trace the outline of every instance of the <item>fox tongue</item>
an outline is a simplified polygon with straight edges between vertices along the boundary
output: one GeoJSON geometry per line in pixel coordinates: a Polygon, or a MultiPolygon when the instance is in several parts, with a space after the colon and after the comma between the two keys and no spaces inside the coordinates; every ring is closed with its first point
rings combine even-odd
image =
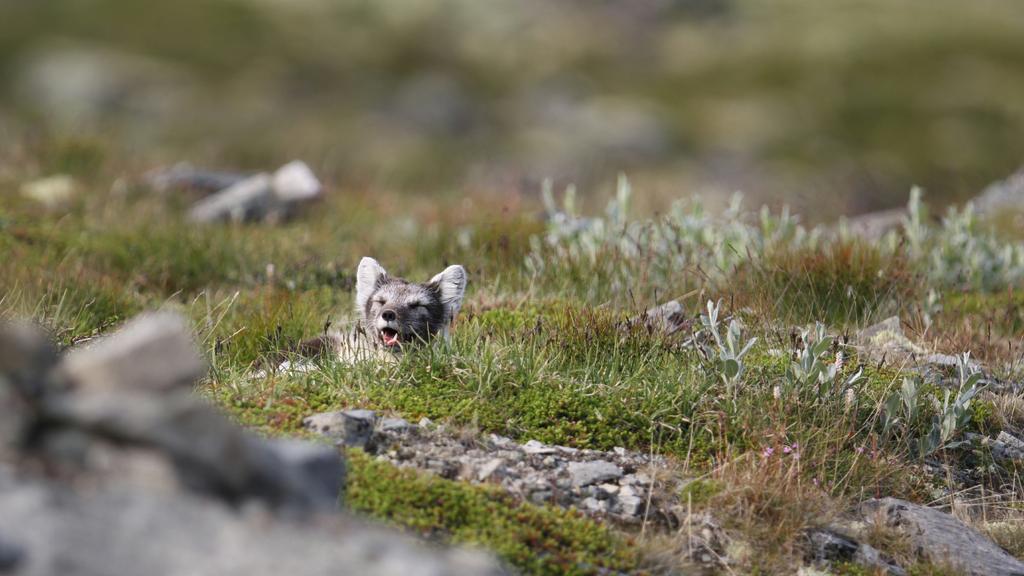
{"type": "Polygon", "coordinates": [[[386,330],[381,332],[381,336],[384,344],[387,346],[395,346],[398,342],[398,333],[394,331],[386,330]]]}

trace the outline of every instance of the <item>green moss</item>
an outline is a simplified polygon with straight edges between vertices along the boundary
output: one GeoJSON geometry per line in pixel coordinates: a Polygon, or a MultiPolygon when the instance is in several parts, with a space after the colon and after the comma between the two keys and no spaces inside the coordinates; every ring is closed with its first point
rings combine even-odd
{"type": "Polygon", "coordinates": [[[352,510],[401,526],[430,537],[440,537],[456,543],[476,544],[492,550],[508,563],[527,574],[602,574],[612,572],[643,573],[638,555],[627,539],[571,510],[520,503],[503,491],[481,486],[472,486],[408,470],[402,470],[375,460],[359,451],[350,451],[346,503],[352,510]]]}

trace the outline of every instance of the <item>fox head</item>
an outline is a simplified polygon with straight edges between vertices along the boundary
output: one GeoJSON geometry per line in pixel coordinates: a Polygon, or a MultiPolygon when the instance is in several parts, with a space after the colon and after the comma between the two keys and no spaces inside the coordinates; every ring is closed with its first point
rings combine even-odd
{"type": "Polygon", "coordinates": [[[356,283],[356,306],[364,329],[383,346],[398,349],[407,344],[427,341],[438,335],[447,338],[449,328],[461,306],[467,281],[465,269],[458,265],[449,266],[426,283],[414,283],[390,276],[374,258],[364,257],[358,265],[356,283]]]}

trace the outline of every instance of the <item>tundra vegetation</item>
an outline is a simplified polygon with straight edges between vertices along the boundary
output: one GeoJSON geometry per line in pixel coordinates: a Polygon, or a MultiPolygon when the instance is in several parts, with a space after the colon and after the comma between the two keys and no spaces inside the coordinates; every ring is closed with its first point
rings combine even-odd
{"type": "MultiPolygon", "coordinates": [[[[1013,552],[1022,554],[1020,478],[1014,465],[993,466],[987,446],[964,441],[970,433],[990,435],[1024,425],[1023,399],[1009,392],[993,393],[975,372],[979,360],[989,381],[1020,382],[1021,279],[1024,274],[1024,244],[1012,232],[989,226],[966,206],[934,217],[919,189],[911,192],[902,224],[870,243],[839,227],[806,229],[794,214],[747,211],[738,198],[725,213],[705,210],[693,199],[681,199],[667,214],[646,218],[630,214],[634,190],[621,178],[603,214],[577,214],[572,198],[546,187],[531,210],[493,213],[478,197],[456,203],[362,190],[333,189],[316,208],[285,224],[198,225],[184,221],[181,196],[156,194],[140,181],[99,171],[80,177],[80,192],[59,211],[7,193],[0,214],[0,317],[35,317],[67,347],[87,342],[141,310],[168,306],[190,315],[211,368],[199,391],[243,423],[270,435],[302,435],[301,419],[310,413],[348,407],[372,408],[415,421],[423,417],[460,429],[580,448],[646,450],[667,456],[680,477],[693,478],[682,495],[693,514],[710,511],[737,545],[730,570],[785,573],[804,562],[807,529],[826,525],[864,498],[889,495],[927,504],[949,499],[953,480],[934,474],[935,463],[972,473],[970,517],[1013,552]],[[347,365],[325,359],[311,372],[250,375],[326,326],[352,318],[356,263],[365,254],[383,255],[396,274],[419,279],[457,261],[470,273],[469,291],[449,343],[413,351],[395,364],[347,365]],[[896,314],[915,341],[960,358],[950,386],[932,384],[902,363],[859,356],[848,340],[859,329],[896,314]],[[684,306],[684,328],[670,333],[630,320],[653,305],[675,298],[684,306]]],[[[481,544],[528,573],[670,571],[686,564],[674,551],[681,536],[662,529],[608,525],[570,511],[520,502],[498,491],[396,469],[353,451],[347,502],[354,509],[438,539],[481,544]]],[[[899,540],[878,536],[876,546],[923,574],[940,568],[919,563],[899,540]]]]}
{"type": "MultiPolygon", "coordinates": [[[[1024,143],[1024,21],[1015,0],[846,0],[826,3],[752,0],[582,1],[505,0],[491,7],[475,0],[93,1],[0,3],[0,319],[29,316],[46,326],[64,349],[87,343],[143,310],[170,307],[190,317],[211,370],[197,391],[246,426],[270,436],[303,435],[302,418],[331,409],[370,408],[414,422],[425,417],[468,436],[491,433],[577,448],[622,449],[663,455],[684,484],[677,496],[694,519],[712,515],[731,542],[726,573],[789,573],[807,562],[808,530],[827,526],[867,498],[892,496],[953,509],[1018,557],[1024,557],[1024,489],[1015,463],[981,440],[1023,432],[1024,237],[1021,210],[975,210],[968,203],[987,183],[1018,168],[1024,143]],[[271,368],[301,341],[354,318],[355,271],[362,256],[376,256],[395,276],[424,280],[452,263],[466,267],[469,289],[449,343],[405,354],[397,364],[348,366],[322,358],[309,373],[274,372],[271,368]],[[327,184],[321,201],[288,222],[196,225],[185,216],[195,190],[154,191],[143,174],[181,160],[225,170],[264,171],[302,157],[327,184]],[[905,358],[852,347],[860,330],[897,315],[915,345],[951,358],[941,386],[905,358]],[[866,237],[838,217],[896,206],[904,210],[889,231],[866,237]],[[671,332],[633,321],[646,310],[675,298],[683,316],[671,332]],[[24,185],[56,174],[59,194],[24,195],[24,185]]],[[[346,506],[435,540],[483,545],[528,574],[688,572],[690,528],[602,523],[580,513],[522,502],[496,489],[402,470],[353,450],[346,506]]],[[[948,569],[921,559],[910,542],[878,526],[862,537],[916,575],[948,569]]],[[[835,566],[849,575],[871,573],[861,566],[835,566]]]]}

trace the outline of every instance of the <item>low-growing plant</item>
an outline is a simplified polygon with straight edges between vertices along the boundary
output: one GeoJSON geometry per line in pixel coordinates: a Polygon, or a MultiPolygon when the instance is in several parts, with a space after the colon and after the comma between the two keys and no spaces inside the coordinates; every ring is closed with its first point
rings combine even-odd
{"type": "Polygon", "coordinates": [[[784,391],[787,395],[807,389],[813,390],[818,401],[824,401],[830,398],[840,397],[862,380],[863,373],[861,369],[841,378],[844,365],[844,353],[838,346],[833,337],[829,335],[826,326],[819,322],[812,331],[804,330],[798,339],[803,345],[796,351],[796,357],[790,364],[785,376],[785,387],[784,391]]]}
{"type": "Polygon", "coordinates": [[[955,392],[950,388],[943,389],[941,401],[934,393],[923,394],[920,379],[915,376],[904,377],[902,386],[884,401],[881,417],[882,437],[894,440],[898,438],[909,446],[911,452],[921,459],[939,450],[954,449],[963,444],[955,439],[971,423],[972,415],[971,408],[974,398],[985,386],[979,386],[982,374],[971,367],[969,352],[958,357],[958,385],[955,392]]]}
{"type": "Polygon", "coordinates": [[[744,339],[741,321],[735,318],[731,318],[723,336],[719,320],[722,302],[707,301],[707,313],[700,316],[703,330],[694,337],[698,350],[705,362],[724,383],[728,396],[735,397],[737,385],[745,375],[746,369],[744,358],[757,342],[757,338],[744,339]]]}

